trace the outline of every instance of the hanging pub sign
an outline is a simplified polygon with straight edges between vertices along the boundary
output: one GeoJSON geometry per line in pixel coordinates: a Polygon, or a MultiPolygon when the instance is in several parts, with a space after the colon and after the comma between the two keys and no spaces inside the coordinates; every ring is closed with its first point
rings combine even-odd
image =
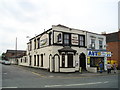
{"type": "Polygon", "coordinates": [[[71,41],[72,45],[78,45],[78,35],[72,34],[71,37],[71,41]]]}
{"type": "Polygon", "coordinates": [[[40,47],[46,46],[47,44],[47,38],[40,40],[40,47]]]}
{"type": "Polygon", "coordinates": [[[105,57],[103,56],[107,57],[111,57],[111,52],[98,51],[88,51],[88,56],[94,56],[105,57]]]}

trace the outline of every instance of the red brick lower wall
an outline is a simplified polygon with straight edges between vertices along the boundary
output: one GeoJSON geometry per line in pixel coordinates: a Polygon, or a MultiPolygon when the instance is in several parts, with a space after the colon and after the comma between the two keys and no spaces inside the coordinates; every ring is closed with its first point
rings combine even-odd
{"type": "Polygon", "coordinates": [[[113,56],[112,54],[111,60],[115,60],[117,62],[119,70],[120,68],[120,42],[111,42],[107,43],[108,47],[107,45],[107,51],[108,51],[112,52],[113,56]]]}

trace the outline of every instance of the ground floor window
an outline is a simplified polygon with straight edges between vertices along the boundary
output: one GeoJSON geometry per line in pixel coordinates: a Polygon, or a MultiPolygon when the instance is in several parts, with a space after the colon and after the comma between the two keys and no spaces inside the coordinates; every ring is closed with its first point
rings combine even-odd
{"type": "Polygon", "coordinates": [[[68,59],[67,57],[68,61],[68,67],[71,67],[69,68],[73,67],[73,54],[68,54],[68,59]]]}
{"type": "Polygon", "coordinates": [[[102,62],[104,66],[104,57],[90,57],[90,66],[93,67],[98,67],[100,62],[102,62]]]}
{"type": "Polygon", "coordinates": [[[43,54],[41,54],[41,67],[43,67],[43,54]]]}
{"type": "Polygon", "coordinates": [[[39,55],[37,55],[37,66],[39,66],[39,55]]]}
{"type": "Polygon", "coordinates": [[[65,67],[65,54],[62,54],[62,67],[65,67]]]}
{"type": "Polygon", "coordinates": [[[34,55],[34,66],[36,66],[36,55],[34,55]]]}
{"type": "Polygon", "coordinates": [[[65,65],[68,65],[66,67],[70,68],[73,67],[73,54],[62,54],[62,66],[64,69],[65,65]],[[67,58],[64,57],[67,56],[67,58]],[[66,59],[67,59],[67,60],[66,61],[66,59]]]}
{"type": "Polygon", "coordinates": [[[30,58],[30,62],[29,65],[31,65],[31,62],[32,56],[28,57],[30,58]]]}

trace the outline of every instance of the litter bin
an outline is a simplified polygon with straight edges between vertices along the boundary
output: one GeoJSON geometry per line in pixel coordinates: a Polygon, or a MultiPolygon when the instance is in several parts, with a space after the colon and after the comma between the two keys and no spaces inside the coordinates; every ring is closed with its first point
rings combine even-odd
{"type": "Polygon", "coordinates": [[[79,72],[82,73],[82,67],[79,67],[79,72]]]}

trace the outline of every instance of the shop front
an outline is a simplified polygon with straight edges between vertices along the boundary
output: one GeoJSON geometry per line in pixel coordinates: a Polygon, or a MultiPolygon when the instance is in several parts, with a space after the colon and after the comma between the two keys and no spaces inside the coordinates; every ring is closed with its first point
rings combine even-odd
{"type": "Polygon", "coordinates": [[[103,51],[98,51],[88,50],[87,53],[87,65],[89,65],[91,67],[96,67],[98,72],[99,70],[99,66],[100,62],[102,62],[104,67],[103,66],[103,70],[107,70],[106,66],[107,62],[107,58],[110,57],[111,57],[111,52],[103,51]]]}

